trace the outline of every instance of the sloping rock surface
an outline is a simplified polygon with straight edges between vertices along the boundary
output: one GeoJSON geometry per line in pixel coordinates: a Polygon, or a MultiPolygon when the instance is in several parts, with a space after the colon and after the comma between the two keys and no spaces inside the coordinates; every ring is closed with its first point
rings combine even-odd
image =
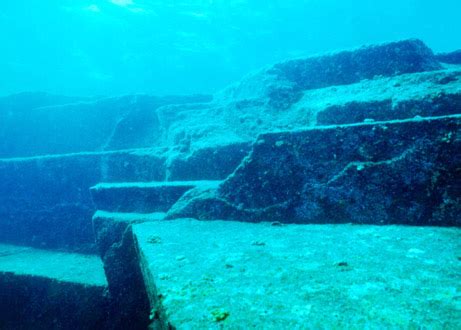
{"type": "Polygon", "coordinates": [[[165,106],[158,109],[160,124],[163,130],[160,141],[164,145],[176,145],[185,153],[216,145],[254,141],[259,134],[276,130],[290,130],[320,125],[355,123],[368,119],[381,120],[404,119],[416,116],[440,116],[459,112],[461,89],[461,68],[457,66],[446,67],[437,61],[433,54],[421,41],[408,40],[347,51],[284,62],[249,75],[241,81],[217,94],[212,102],[206,104],[176,105],[165,106]]]}

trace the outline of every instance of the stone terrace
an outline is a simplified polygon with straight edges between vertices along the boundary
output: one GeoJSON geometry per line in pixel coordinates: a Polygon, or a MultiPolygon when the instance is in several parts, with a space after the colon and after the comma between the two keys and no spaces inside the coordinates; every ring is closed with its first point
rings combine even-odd
{"type": "Polygon", "coordinates": [[[460,289],[461,139],[461,64],[459,52],[435,55],[420,40],[407,40],[279,63],[252,74],[213,96],[155,97],[142,95],[93,99],[60,97],[41,94],[21,94],[0,99],[0,321],[1,329],[70,327],[77,329],[260,328],[417,328],[456,329],[461,323],[460,289]]]}

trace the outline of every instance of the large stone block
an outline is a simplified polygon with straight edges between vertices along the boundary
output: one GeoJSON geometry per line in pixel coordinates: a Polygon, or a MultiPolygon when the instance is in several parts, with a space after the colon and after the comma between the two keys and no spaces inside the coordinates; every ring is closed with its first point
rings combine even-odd
{"type": "Polygon", "coordinates": [[[183,216],[210,219],[245,219],[250,221],[271,220],[305,223],[344,223],[397,224],[454,226],[460,224],[461,177],[460,173],[461,155],[461,116],[456,116],[323,127],[297,131],[263,134],[256,141],[252,152],[239,167],[214,193],[210,191],[191,196],[186,195],[169,213],[168,218],[183,216]]]}
{"type": "Polygon", "coordinates": [[[0,329],[100,329],[111,328],[112,324],[109,318],[110,303],[107,294],[107,283],[99,257],[58,252],[54,252],[24,247],[0,244],[0,329]]]}
{"type": "Polygon", "coordinates": [[[370,79],[376,76],[390,76],[441,69],[440,65],[429,48],[419,40],[414,39],[364,47],[349,51],[342,51],[334,54],[289,61],[276,65],[269,72],[296,84],[296,87],[302,90],[320,88],[335,85],[342,85],[354,83],[364,79],[370,79]]]}
{"type": "Polygon", "coordinates": [[[437,70],[442,68],[432,52],[421,40],[412,39],[402,41],[370,46],[352,50],[288,61],[277,64],[270,68],[248,77],[239,84],[231,87],[224,91],[223,96],[233,100],[251,99],[256,97],[269,98],[269,105],[276,108],[287,108],[301,97],[300,91],[356,83],[364,79],[371,79],[377,76],[384,76],[388,77],[402,74],[437,70]]]}
{"type": "Polygon", "coordinates": [[[456,228],[393,226],[317,225],[277,225],[266,223],[256,224],[228,221],[199,221],[187,219],[133,225],[133,230],[139,251],[143,273],[151,303],[153,329],[317,329],[410,328],[414,327],[437,328],[442,324],[447,328],[455,328],[460,321],[457,291],[460,265],[456,254],[460,247],[460,230],[456,228]]]}

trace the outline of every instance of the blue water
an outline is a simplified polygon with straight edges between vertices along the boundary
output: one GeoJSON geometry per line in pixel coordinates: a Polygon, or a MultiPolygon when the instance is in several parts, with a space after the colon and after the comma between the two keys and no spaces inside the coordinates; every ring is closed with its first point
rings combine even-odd
{"type": "Polygon", "coordinates": [[[0,6],[0,96],[29,90],[68,95],[113,95],[138,93],[165,94],[212,93],[237,80],[250,71],[286,58],[373,43],[412,37],[423,39],[435,52],[452,50],[461,40],[461,22],[459,15],[461,4],[460,0],[391,0],[387,1],[351,0],[177,0],[170,1],[153,0],[17,0],[2,2],[0,6]]]}

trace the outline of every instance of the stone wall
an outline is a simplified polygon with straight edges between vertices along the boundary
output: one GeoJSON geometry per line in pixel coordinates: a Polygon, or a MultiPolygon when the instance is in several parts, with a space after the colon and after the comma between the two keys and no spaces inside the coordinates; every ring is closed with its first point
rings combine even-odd
{"type": "Polygon", "coordinates": [[[461,167],[461,115],[452,116],[334,126],[296,131],[262,134],[255,143],[251,153],[231,176],[215,191],[189,192],[170,210],[169,218],[192,217],[202,219],[226,219],[254,221],[275,221],[301,223],[350,223],[461,226],[459,215],[461,211],[461,177],[459,172],[461,167]]]}

